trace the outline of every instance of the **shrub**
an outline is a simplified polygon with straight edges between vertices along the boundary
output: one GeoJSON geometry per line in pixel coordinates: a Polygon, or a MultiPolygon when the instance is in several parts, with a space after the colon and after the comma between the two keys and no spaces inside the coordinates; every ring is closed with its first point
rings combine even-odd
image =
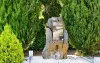
{"type": "Polygon", "coordinates": [[[7,23],[11,25],[12,29],[12,30],[17,37],[22,43],[24,50],[27,49],[29,48],[27,48],[32,41],[34,37],[35,38],[37,34],[37,33],[39,30],[39,15],[41,6],[41,2],[40,4],[39,0],[13,0],[15,1],[11,0],[0,0],[0,34],[3,30],[3,26],[7,23]]]}
{"type": "Polygon", "coordinates": [[[40,24],[39,22],[40,30],[41,31],[37,32],[37,35],[32,47],[30,48],[36,51],[40,51],[43,50],[43,49],[45,45],[46,40],[45,31],[44,21],[41,19],[40,24]]]}
{"type": "Polygon", "coordinates": [[[100,10],[99,12],[100,6],[100,0],[66,0],[64,3],[62,11],[62,16],[64,20],[66,25],[66,29],[68,30],[69,37],[71,41],[70,42],[71,45],[78,50],[82,52],[83,56],[85,54],[90,54],[90,55],[95,53],[96,51],[100,51],[100,48],[97,47],[100,46],[99,43],[100,45],[100,40],[97,39],[100,39],[100,10]]]}
{"type": "Polygon", "coordinates": [[[22,63],[22,62],[24,58],[23,49],[22,50],[22,45],[12,31],[10,26],[7,24],[4,26],[4,31],[1,33],[0,38],[0,63],[22,63]]]}
{"type": "Polygon", "coordinates": [[[56,17],[60,16],[61,9],[61,5],[60,5],[58,0],[40,0],[44,6],[44,10],[45,9],[43,13],[44,19],[46,23],[48,19],[52,17],[56,17]]]}

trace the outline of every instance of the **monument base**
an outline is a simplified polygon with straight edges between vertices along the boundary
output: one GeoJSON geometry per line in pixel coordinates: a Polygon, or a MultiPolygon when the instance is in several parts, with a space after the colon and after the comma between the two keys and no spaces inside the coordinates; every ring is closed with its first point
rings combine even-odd
{"type": "Polygon", "coordinates": [[[42,53],[43,58],[46,59],[51,59],[49,58],[58,59],[67,59],[67,55],[68,45],[67,43],[63,43],[62,41],[57,41],[59,42],[51,42],[48,46],[47,48],[45,45],[45,49],[42,53]]]}

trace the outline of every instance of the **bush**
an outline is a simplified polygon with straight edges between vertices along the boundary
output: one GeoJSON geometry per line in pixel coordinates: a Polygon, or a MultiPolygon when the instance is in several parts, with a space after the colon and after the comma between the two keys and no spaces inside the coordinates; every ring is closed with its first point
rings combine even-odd
{"type": "Polygon", "coordinates": [[[41,31],[37,32],[36,38],[33,44],[33,46],[31,46],[31,50],[32,49],[36,51],[42,51],[45,45],[46,39],[45,32],[45,28],[43,19],[41,19],[39,24],[40,30],[41,31]]]}
{"type": "Polygon", "coordinates": [[[11,0],[0,0],[0,34],[3,30],[3,26],[7,23],[11,25],[12,29],[12,30],[17,37],[22,43],[24,50],[28,49],[29,44],[32,42],[33,38],[35,38],[37,34],[37,33],[39,30],[39,15],[41,6],[41,2],[40,4],[39,0],[13,0],[15,1],[11,0]]]}
{"type": "Polygon", "coordinates": [[[100,40],[97,39],[100,39],[100,10],[99,12],[100,6],[100,1],[98,0],[66,0],[64,3],[62,11],[62,16],[64,20],[66,25],[66,29],[68,30],[69,37],[71,41],[70,42],[71,45],[78,50],[82,52],[83,56],[85,54],[89,54],[91,55],[95,53],[96,51],[100,51],[100,48],[97,48],[100,46],[99,43],[100,45],[100,40]]]}
{"type": "Polygon", "coordinates": [[[49,18],[53,17],[57,17],[60,16],[61,9],[61,5],[60,5],[58,0],[40,0],[44,6],[44,10],[45,9],[43,13],[44,19],[46,24],[46,22],[47,22],[49,18]]]}
{"type": "Polygon", "coordinates": [[[22,62],[24,58],[23,49],[22,50],[22,45],[14,34],[11,30],[11,28],[7,23],[4,28],[4,31],[1,33],[0,38],[0,63],[22,63],[22,62]]]}

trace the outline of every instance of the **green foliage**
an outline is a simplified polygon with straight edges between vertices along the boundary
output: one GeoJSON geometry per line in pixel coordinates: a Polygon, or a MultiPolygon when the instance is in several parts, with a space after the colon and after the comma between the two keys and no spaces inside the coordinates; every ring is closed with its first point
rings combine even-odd
{"type": "Polygon", "coordinates": [[[66,29],[68,30],[70,41],[71,39],[70,43],[72,46],[78,50],[82,51],[84,55],[85,54],[91,54],[89,55],[96,53],[94,52],[100,51],[100,39],[99,41],[100,37],[100,0],[66,0],[63,6],[62,12],[62,16],[64,19],[66,25],[66,29]]]}
{"type": "Polygon", "coordinates": [[[44,9],[45,9],[43,13],[44,19],[47,23],[47,21],[48,19],[52,17],[53,17],[57,16],[56,17],[60,16],[61,8],[61,7],[58,0],[39,0],[42,1],[43,6],[44,4],[44,9]],[[45,2],[47,3],[44,3],[45,2]]]}
{"type": "Polygon", "coordinates": [[[45,38],[46,40],[45,35],[45,26],[48,19],[49,18],[53,17],[54,16],[59,16],[61,9],[61,7],[58,1],[56,0],[41,0],[39,1],[43,4],[42,7],[43,7],[42,11],[44,10],[43,15],[44,19],[41,19],[39,23],[38,21],[39,27],[39,31],[37,31],[36,39],[35,40],[33,44],[33,47],[32,45],[30,49],[37,50],[35,51],[42,50],[44,48],[45,42],[45,38]],[[45,6],[43,6],[43,5],[44,5],[45,6]]]}
{"type": "Polygon", "coordinates": [[[12,31],[10,26],[7,24],[6,24],[4,28],[4,31],[1,33],[0,38],[0,63],[22,63],[22,62],[24,58],[23,49],[22,50],[22,45],[12,31]]]}
{"type": "MultiPolygon", "coordinates": [[[[26,45],[23,46],[27,45],[27,43],[31,42],[33,38],[37,36],[37,32],[40,30],[39,23],[40,23],[39,16],[40,11],[41,7],[41,2],[40,4],[39,0],[29,0],[27,6],[28,11],[27,9],[28,13],[27,11],[28,15],[28,19],[27,23],[28,21],[27,26],[27,31],[26,32],[28,33],[24,34],[26,36],[23,36],[25,40],[25,42],[28,42],[24,44],[26,45]]],[[[27,2],[26,1],[26,3],[27,3],[27,2]]],[[[25,5],[25,7],[26,7],[26,6],[25,5]]]]}
{"type": "Polygon", "coordinates": [[[37,32],[36,40],[34,42],[32,47],[30,48],[37,51],[42,51],[44,47],[46,41],[45,38],[46,40],[45,31],[45,26],[42,24],[45,24],[43,20],[44,19],[41,19],[39,24],[40,26],[40,31],[37,32]]]}
{"type": "Polygon", "coordinates": [[[41,4],[39,1],[40,0],[13,0],[15,1],[11,0],[0,0],[0,32],[4,31],[3,30],[3,26],[7,23],[9,23],[11,26],[13,31],[18,38],[22,43],[23,45],[24,50],[27,46],[33,39],[34,38],[36,37],[37,33],[39,30],[39,18],[38,18],[39,16],[41,4]]]}
{"type": "Polygon", "coordinates": [[[51,3],[51,0],[41,0],[39,1],[43,3],[42,4],[46,5],[45,6],[51,3]]]}

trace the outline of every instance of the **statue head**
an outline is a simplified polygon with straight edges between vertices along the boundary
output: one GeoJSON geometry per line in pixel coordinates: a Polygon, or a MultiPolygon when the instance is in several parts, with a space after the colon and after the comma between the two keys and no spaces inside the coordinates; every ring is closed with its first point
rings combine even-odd
{"type": "Polygon", "coordinates": [[[57,29],[55,30],[60,29],[65,29],[64,23],[62,18],[60,17],[51,17],[53,18],[49,18],[48,23],[47,25],[51,27],[52,29],[55,28],[57,29]]]}

